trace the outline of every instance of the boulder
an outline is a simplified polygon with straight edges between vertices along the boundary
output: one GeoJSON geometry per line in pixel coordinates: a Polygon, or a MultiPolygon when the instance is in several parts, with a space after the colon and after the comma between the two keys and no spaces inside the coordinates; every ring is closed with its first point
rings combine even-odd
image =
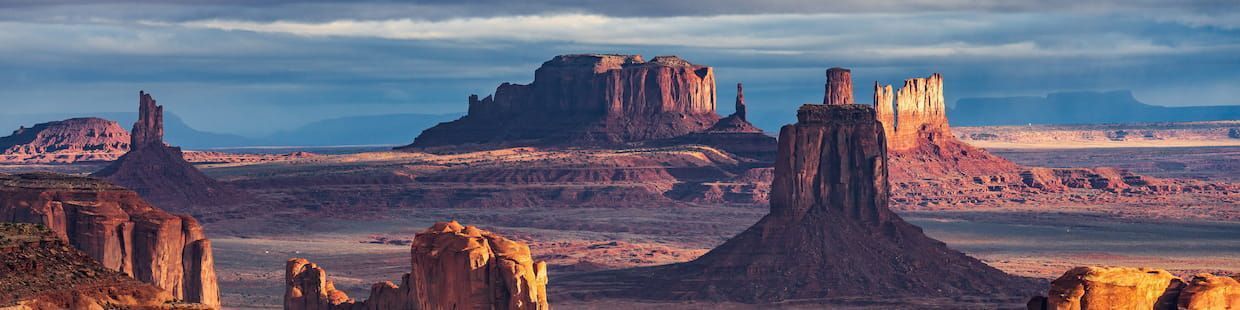
{"type": "Polygon", "coordinates": [[[1178,309],[1195,310],[1218,309],[1240,309],[1240,282],[1233,278],[1202,273],[1194,276],[1180,293],[1178,300],[1178,309]]]}
{"type": "Polygon", "coordinates": [[[1070,270],[1052,282],[1047,301],[1047,309],[1068,310],[1093,309],[1175,309],[1178,295],[1185,284],[1181,279],[1163,270],[1140,268],[1118,267],[1078,267],[1070,270]]]}

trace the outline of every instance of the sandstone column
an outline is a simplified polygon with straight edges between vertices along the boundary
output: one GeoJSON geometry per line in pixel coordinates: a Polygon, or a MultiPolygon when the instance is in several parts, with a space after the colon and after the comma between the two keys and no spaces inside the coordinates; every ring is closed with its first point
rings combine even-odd
{"type": "Polygon", "coordinates": [[[827,70],[826,75],[827,81],[825,87],[825,94],[823,104],[830,105],[834,105],[853,104],[854,102],[852,90],[851,73],[850,69],[835,67],[827,70]]]}

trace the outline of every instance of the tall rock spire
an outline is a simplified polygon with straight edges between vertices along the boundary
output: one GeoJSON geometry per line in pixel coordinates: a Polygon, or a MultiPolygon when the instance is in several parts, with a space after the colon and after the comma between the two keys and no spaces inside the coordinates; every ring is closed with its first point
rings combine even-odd
{"type": "Polygon", "coordinates": [[[164,128],[163,115],[163,107],[156,104],[156,102],[150,94],[140,90],[139,95],[139,111],[138,120],[134,125],[131,134],[131,148],[143,147],[152,144],[163,145],[164,128]]]}
{"type": "Polygon", "coordinates": [[[852,89],[851,72],[849,69],[835,67],[827,70],[826,75],[827,81],[825,87],[825,92],[823,104],[830,105],[836,105],[853,104],[854,102],[852,89]]]}
{"type": "Polygon", "coordinates": [[[737,83],[737,92],[735,102],[735,115],[741,120],[747,121],[747,114],[746,105],[744,99],[743,88],[742,83],[737,83]]]}

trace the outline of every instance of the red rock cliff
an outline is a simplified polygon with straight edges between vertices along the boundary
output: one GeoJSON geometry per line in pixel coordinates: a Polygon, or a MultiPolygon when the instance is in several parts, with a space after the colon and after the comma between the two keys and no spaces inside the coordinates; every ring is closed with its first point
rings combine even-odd
{"type": "Polygon", "coordinates": [[[138,281],[112,269],[106,268],[85,253],[71,247],[44,226],[24,223],[0,223],[0,292],[0,307],[7,309],[30,309],[34,310],[53,309],[211,309],[212,307],[199,304],[194,305],[177,302],[169,292],[138,281]]]}
{"type": "Polygon", "coordinates": [[[638,55],[610,55],[586,54],[557,56],[536,70],[534,82],[527,85],[504,83],[497,88],[494,95],[479,100],[476,95],[470,96],[468,114],[460,119],[435,126],[423,132],[410,147],[426,147],[472,143],[530,143],[534,144],[583,143],[616,143],[675,137],[708,128],[719,118],[715,113],[716,95],[713,68],[693,64],[674,56],[659,56],[648,62],[638,55]]]}
{"type": "Polygon", "coordinates": [[[411,273],[405,274],[399,286],[389,282],[372,285],[370,299],[358,302],[335,288],[322,269],[304,259],[290,259],[286,267],[286,280],[285,309],[549,309],[546,288],[548,280],[545,262],[533,262],[527,245],[471,226],[466,227],[454,221],[437,223],[417,235],[411,247],[411,273]]]}
{"type": "Polygon", "coordinates": [[[103,169],[91,175],[136,191],[145,199],[174,210],[187,210],[191,206],[207,206],[233,203],[240,199],[244,194],[207,176],[186,161],[180,148],[165,145],[163,141],[163,110],[148,93],[139,92],[139,119],[134,125],[131,135],[131,149],[126,154],[103,169]]]}
{"type": "Polygon", "coordinates": [[[41,173],[35,174],[0,175],[0,221],[43,224],[49,227],[58,236],[97,260],[104,266],[169,291],[177,298],[212,305],[219,305],[219,297],[210,246],[199,224],[190,216],[170,214],[147,203],[134,192],[95,179],[41,173]]]}

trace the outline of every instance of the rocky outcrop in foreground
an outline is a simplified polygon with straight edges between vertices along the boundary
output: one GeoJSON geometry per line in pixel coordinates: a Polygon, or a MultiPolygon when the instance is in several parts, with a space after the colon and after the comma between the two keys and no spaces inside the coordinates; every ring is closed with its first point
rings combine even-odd
{"type": "Polygon", "coordinates": [[[719,119],[715,112],[716,96],[714,73],[711,67],[693,64],[676,56],[658,56],[648,62],[638,55],[581,54],[556,56],[536,70],[534,82],[526,85],[504,83],[497,88],[494,95],[479,99],[476,95],[470,96],[468,114],[457,120],[440,124],[422,132],[409,147],[428,147],[469,144],[497,144],[564,145],[613,144],[675,137],[709,128],[719,119]]]}
{"type": "Polygon", "coordinates": [[[138,281],[112,269],[105,267],[86,254],[68,245],[55,233],[41,225],[29,224],[0,223],[0,293],[0,308],[11,309],[212,309],[208,305],[179,303],[169,292],[138,281]]]}
{"type": "Polygon", "coordinates": [[[12,135],[0,138],[0,162],[41,163],[65,163],[99,161],[111,161],[121,156],[129,149],[130,139],[129,134],[115,122],[98,118],[74,118],[66,120],[42,123],[29,128],[18,128],[12,135]]]}
{"type": "Polygon", "coordinates": [[[286,280],[285,309],[549,309],[546,290],[547,278],[546,263],[532,261],[528,246],[471,226],[463,226],[454,221],[437,223],[416,236],[411,248],[411,273],[405,274],[399,286],[389,282],[372,285],[370,299],[363,301],[351,300],[344,292],[336,290],[323,269],[304,259],[297,258],[289,260],[286,266],[286,280]]]}
{"type": "Polygon", "coordinates": [[[134,190],[148,200],[174,210],[186,210],[188,206],[229,204],[238,201],[244,194],[205,175],[184,159],[181,148],[164,145],[163,107],[158,105],[149,93],[139,92],[139,117],[131,133],[130,151],[107,167],[91,175],[134,190]]]}
{"type": "Polygon", "coordinates": [[[210,241],[206,239],[202,227],[190,216],[170,214],[145,202],[135,192],[95,179],[53,174],[37,173],[33,174],[0,175],[0,221],[39,224],[46,225],[60,238],[98,261],[103,267],[123,273],[170,292],[172,296],[184,300],[219,306],[219,296],[210,241]]]}
{"type": "Polygon", "coordinates": [[[1232,278],[1207,274],[1198,274],[1188,283],[1164,270],[1140,268],[1114,267],[1079,267],[1068,271],[1064,275],[1053,281],[1047,296],[1036,296],[1027,303],[1030,310],[1056,309],[1061,310],[1102,309],[1151,309],[1160,310],[1182,309],[1195,310],[1218,309],[1232,309],[1240,307],[1240,283],[1232,278]]]}
{"type": "Polygon", "coordinates": [[[798,123],[782,127],[770,198],[770,213],[753,226],[694,261],[674,265],[599,273],[588,277],[623,279],[628,282],[616,285],[620,295],[662,299],[700,299],[748,302],[776,302],[785,300],[848,297],[876,298],[902,296],[986,296],[990,298],[1024,296],[1035,286],[1035,281],[1006,274],[924,235],[921,229],[906,222],[888,208],[887,155],[882,126],[869,106],[850,104],[834,105],[804,105],[798,112],[798,123]]]}

